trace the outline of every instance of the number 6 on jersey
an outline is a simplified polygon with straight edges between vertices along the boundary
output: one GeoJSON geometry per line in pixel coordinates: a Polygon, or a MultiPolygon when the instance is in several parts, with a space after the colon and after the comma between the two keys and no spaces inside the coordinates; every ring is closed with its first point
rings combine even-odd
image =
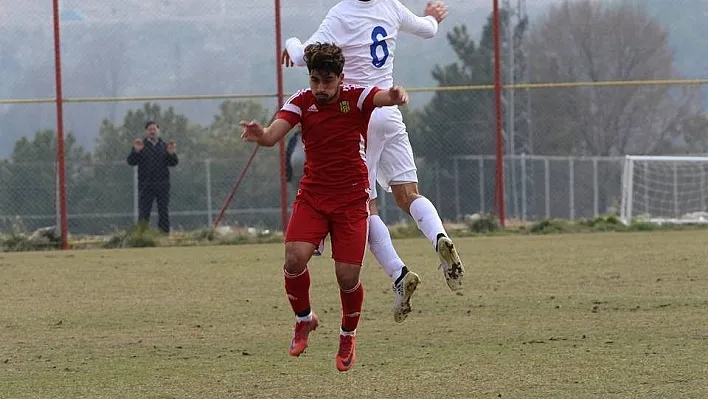
{"type": "Polygon", "coordinates": [[[371,38],[373,42],[370,46],[370,50],[372,59],[372,63],[374,67],[379,68],[383,67],[385,63],[388,58],[389,54],[388,46],[385,40],[387,34],[386,29],[380,26],[376,26],[372,31],[371,38]],[[383,57],[379,58],[377,49],[380,47],[383,53],[383,57]]]}

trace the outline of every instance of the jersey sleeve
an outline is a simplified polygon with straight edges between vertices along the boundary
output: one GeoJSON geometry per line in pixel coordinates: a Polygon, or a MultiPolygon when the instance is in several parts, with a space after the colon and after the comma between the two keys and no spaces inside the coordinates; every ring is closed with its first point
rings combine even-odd
{"type": "Polygon", "coordinates": [[[282,119],[294,126],[301,122],[303,113],[302,107],[303,101],[303,91],[298,91],[289,98],[284,104],[277,114],[275,119],[282,119]]]}
{"type": "Polygon", "coordinates": [[[400,20],[400,30],[422,38],[427,39],[434,37],[437,33],[438,29],[438,22],[433,16],[420,17],[416,15],[405,6],[398,1],[400,0],[394,0],[400,20]]]}
{"type": "Polygon", "coordinates": [[[374,104],[374,97],[377,92],[381,91],[381,89],[375,86],[367,86],[369,87],[362,88],[358,97],[357,106],[364,114],[369,115],[373,112],[376,107],[374,104]]]}
{"type": "Polygon", "coordinates": [[[330,11],[314,33],[303,43],[297,38],[293,37],[286,40],[285,47],[291,59],[296,66],[302,67],[306,65],[304,58],[304,51],[307,45],[318,42],[327,43],[336,43],[335,39],[337,27],[339,24],[334,14],[330,11]]]}

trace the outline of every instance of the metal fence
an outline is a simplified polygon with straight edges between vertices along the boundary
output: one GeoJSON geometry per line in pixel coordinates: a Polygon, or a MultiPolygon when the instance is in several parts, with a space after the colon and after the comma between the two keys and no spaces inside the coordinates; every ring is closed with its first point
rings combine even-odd
{"type": "MultiPolygon", "coordinates": [[[[508,218],[524,221],[558,218],[574,220],[585,218],[593,218],[603,214],[618,212],[621,198],[622,157],[589,157],[521,155],[506,157],[504,162],[506,214],[508,218]],[[510,179],[512,170],[516,171],[516,179],[510,179]]],[[[474,214],[496,213],[495,204],[495,185],[496,157],[491,155],[454,156],[450,171],[441,168],[439,164],[429,165],[419,159],[420,191],[433,201],[444,219],[451,222],[462,221],[474,214]]],[[[383,219],[390,223],[409,221],[410,217],[397,208],[390,194],[382,198],[381,214],[383,219]]]]}
{"type": "MultiPolygon", "coordinates": [[[[588,218],[606,212],[619,203],[621,193],[620,182],[622,159],[610,157],[591,157],[516,156],[506,158],[505,172],[508,176],[512,168],[518,171],[517,186],[508,185],[506,203],[509,217],[522,220],[536,220],[546,218],[588,218]]],[[[138,218],[138,189],[137,168],[129,166],[124,162],[68,164],[68,219],[72,234],[102,234],[129,227],[138,218]]],[[[204,161],[183,161],[171,171],[170,215],[175,229],[191,230],[211,226],[244,164],[244,159],[208,159],[204,161]]],[[[421,191],[436,203],[443,218],[449,221],[461,220],[468,214],[493,212],[495,156],[462,156],[453,158],[452,174],[419,160],[421,191]]],[[[0,200],[3,208],[2,229],[6,231],[19,221],[28,229],[54,225],[57,218],[55,203],[55,163],[19,163],[5,162],[0,177],[0,200]]],[[[275,157],[266,157],[250,169],[225,214],[224,224],[234,226],[277,229],[280,223],[279,190],[279,174],[275,157]]],[[[391,195],[381,198],[381,217],[390,224],[410,219],[396,207],[391,195]]],[[[152,223],[156,224],[156,215],[153,210],[152,223]]]]}

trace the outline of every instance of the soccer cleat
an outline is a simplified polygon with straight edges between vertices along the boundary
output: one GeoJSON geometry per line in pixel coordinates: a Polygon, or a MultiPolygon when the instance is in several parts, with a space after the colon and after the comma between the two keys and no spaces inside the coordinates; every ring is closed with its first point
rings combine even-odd
{"type": "Polygon", "coordinates": [[[289,350],[290,355],[294,356],[298,356],[303,353],[308,346],[308,342],[309,334],[317,328],[319,320],[317,316],[313,311],[312,316],[312,320],[308,322],[306,321],[296,322],[293,338],[290,345],[289,350]]]}
{"type": "Polygon", "coordinates": [[[439,269],[442,269],[444,275],[448,286],[451,290],[456,291],[462,289],[463,284],[462,279],[464,275],[464,267],[451,239],[445,236],[441,236],[437,242],[437,250],[440,261],[439,269]]]}
{"type": "Polygon", "coordinates": [[[392,287],[394,294],[394,301],[393,314],[395,322],[399,323],[403,322],[411,311],[410,299],[420,282],[419,276],[415,272],[408,271],[398,283],[399,284],[394,283],[392,287]]]}
{"type": "Polygon", "coordinates": [[[342,372],[347,371],[354,365],[356,358],[355,350],[356,342],[356,336],[352,335],[340,335],[340,339],[339,350],[336,356],[336,366],[338,370],[342,372]]]}

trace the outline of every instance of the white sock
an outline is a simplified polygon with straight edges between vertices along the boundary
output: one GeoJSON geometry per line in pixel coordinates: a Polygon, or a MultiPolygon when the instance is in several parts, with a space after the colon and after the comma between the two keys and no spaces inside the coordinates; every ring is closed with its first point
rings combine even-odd
{"type": "Polygon", "coordinates": [[[306,316],[304,317],[296,316],[296,322],[308,322],[312,321],[312,312],[311,312],[306,316]]]}
{"type": "Polygon", "coordinates": [[[432,203],[426,197],[419,197],[410,204],[410,213],[416,222],[418,227],[431,242],[434,248],[437,246],[437,238],[439,234],[447,235],[436,209],[432,203]]]}
{"type": "Polygon", "coordinates": [[[393,246],[389,230],[381,218],[377,215],[371,215],[369,218],[369,233],[368,240],[370,249],[373,254],[386,273],[395,282],[401,274],[401,270],[405,265],[398,255],[393,246]]]}

